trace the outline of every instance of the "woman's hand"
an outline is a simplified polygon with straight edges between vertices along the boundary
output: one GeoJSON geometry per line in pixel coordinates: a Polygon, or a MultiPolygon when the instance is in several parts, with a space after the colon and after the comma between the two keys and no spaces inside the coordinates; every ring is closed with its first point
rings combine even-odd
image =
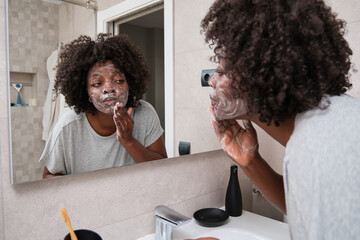
{"type": "Polygon", "coordinates": [[[117,140],[124,146],[128,144],[131,144],[134,140],[132,133],[134,124],[134,120],[131,117],[131,113],[132,115],[133,108],[129,108],[128,110],[125,109],[122,103],[117,103],[115,107],[114,108],[114,112],[113,119],[116,126],[116,128],[117,140]]]}
{"type": "Polygon", "coordinates": [[[232,159],[241,166],[246,166],[253,158],[257,156],[258,152],[258,143],[256,131],[249,120],[243,120],[244,128],[240,126],[236,120],[215,120],[213,111],[213,107],[210,107],[210,112],[214,118],[211,121],[219,141],[223,149],[231,159],[232,159]]]}

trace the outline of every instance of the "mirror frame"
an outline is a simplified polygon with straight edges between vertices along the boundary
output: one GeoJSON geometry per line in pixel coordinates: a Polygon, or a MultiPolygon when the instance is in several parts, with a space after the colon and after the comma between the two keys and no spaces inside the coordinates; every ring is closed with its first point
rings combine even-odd
{"type": "Polygon", "coordinates": [[[11,124],[11,120],[10,93],[10,68],[9,47],[9,11],[8,7],[9,3],[7,2],[10,0],[5,0],[5,27],[6,55],[6,75],[7,95],[7,102],[8,122],[8,131],[9,157],[9,161],[10,161],[9,165],[10,169],[9,170],[10,174],[9,175],[11,184],[14,184],[13,171],[13,167],[12,144],[11,124]]]}

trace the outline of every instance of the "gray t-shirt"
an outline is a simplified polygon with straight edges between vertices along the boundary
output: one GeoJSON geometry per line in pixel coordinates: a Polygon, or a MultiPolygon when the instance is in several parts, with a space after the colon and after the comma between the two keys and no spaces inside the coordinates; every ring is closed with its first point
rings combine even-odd
{"type": "Polygon", "coordinates": [[[341,240],[360,239],[360,99],[346,95],[327,97],[331,104],[324,111],[318,108],[297,115],[295,122],[295,129],[287,144],[284,162],[284,182],[286,197],[288,221],[292,238],[298,240],[341,240]]]}
{"type": "MultiPolygon", "coordinates": [[[[85,113],[77,114],[72,111],[68,111],[58,122],[54,128],[49,139],[46,143],[43,153],[39,161],[46,166],[51,173],[72,174],[85,172],[126,165],[135,163],[125,149],[117,140],[116,133],[109,136],[101,136],[94,131],[88,121],[85,113]]],[[[142,104],[133,109],[132,118],[134,119],[133,136],[136,139],[145,147],[149,146],[162,136],[163,132],[159,119],[153,107],[148,103],[144,101],[139,101],[142,104]]]]}

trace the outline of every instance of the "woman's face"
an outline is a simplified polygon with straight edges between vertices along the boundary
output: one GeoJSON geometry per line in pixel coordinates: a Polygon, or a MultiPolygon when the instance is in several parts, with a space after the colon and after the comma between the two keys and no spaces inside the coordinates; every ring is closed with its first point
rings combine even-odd
{"type": "Polygon", "coordinates": [[[129,88],[128,84],[126,80],[125,74],[116,69],[110,60],[103,63],[97,63],[92,66],[89,71],[87,77],[87,89],[90,100],[98,111],[111,115],[113,114],[114,108],[117,102],[122,103],[124,107],[128,100],[128,96],[129,88]]]}
{"type": "Polygon", "coordinates": [[[231,86],[231,81],[224,72],[224,62],[222,59],[219,64],[216,72],[209,81],[209,85],[213,88],[210,94],[211,103],[212,107],[213,105],[215,118],[218,120],[235,119],[242,119],[246,118],[248,109],[246,99],[236,98],[232,95],[231,86]]]}

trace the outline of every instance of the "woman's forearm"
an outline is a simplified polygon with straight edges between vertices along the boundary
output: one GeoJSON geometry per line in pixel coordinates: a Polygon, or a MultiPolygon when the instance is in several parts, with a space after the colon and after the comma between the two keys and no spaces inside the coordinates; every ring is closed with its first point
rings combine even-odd
{"type": "Polygon", "coordinates": [[[134,140],[134,141],[129,144],[125,146],[124,146],[126,150],[136,163],[160,159],[167,158],[166,150],[160,151],[162,150],[152,149],[150,146],[149,149],[144,147],[140,142],[135,139],[134,140]]]}
{"type": "Polygon", "coordinates": [[[285,214],[286,214],[285,191],[284,190],[283,177],[279,174],[275,172],[259,154],[257,154],[256,158],[249,162],[249,164],[245,166],[241,166],[242,169],[252,182],[254,185],[261,193],[264,197],[268,201],[278,209],[285,214]]]}

